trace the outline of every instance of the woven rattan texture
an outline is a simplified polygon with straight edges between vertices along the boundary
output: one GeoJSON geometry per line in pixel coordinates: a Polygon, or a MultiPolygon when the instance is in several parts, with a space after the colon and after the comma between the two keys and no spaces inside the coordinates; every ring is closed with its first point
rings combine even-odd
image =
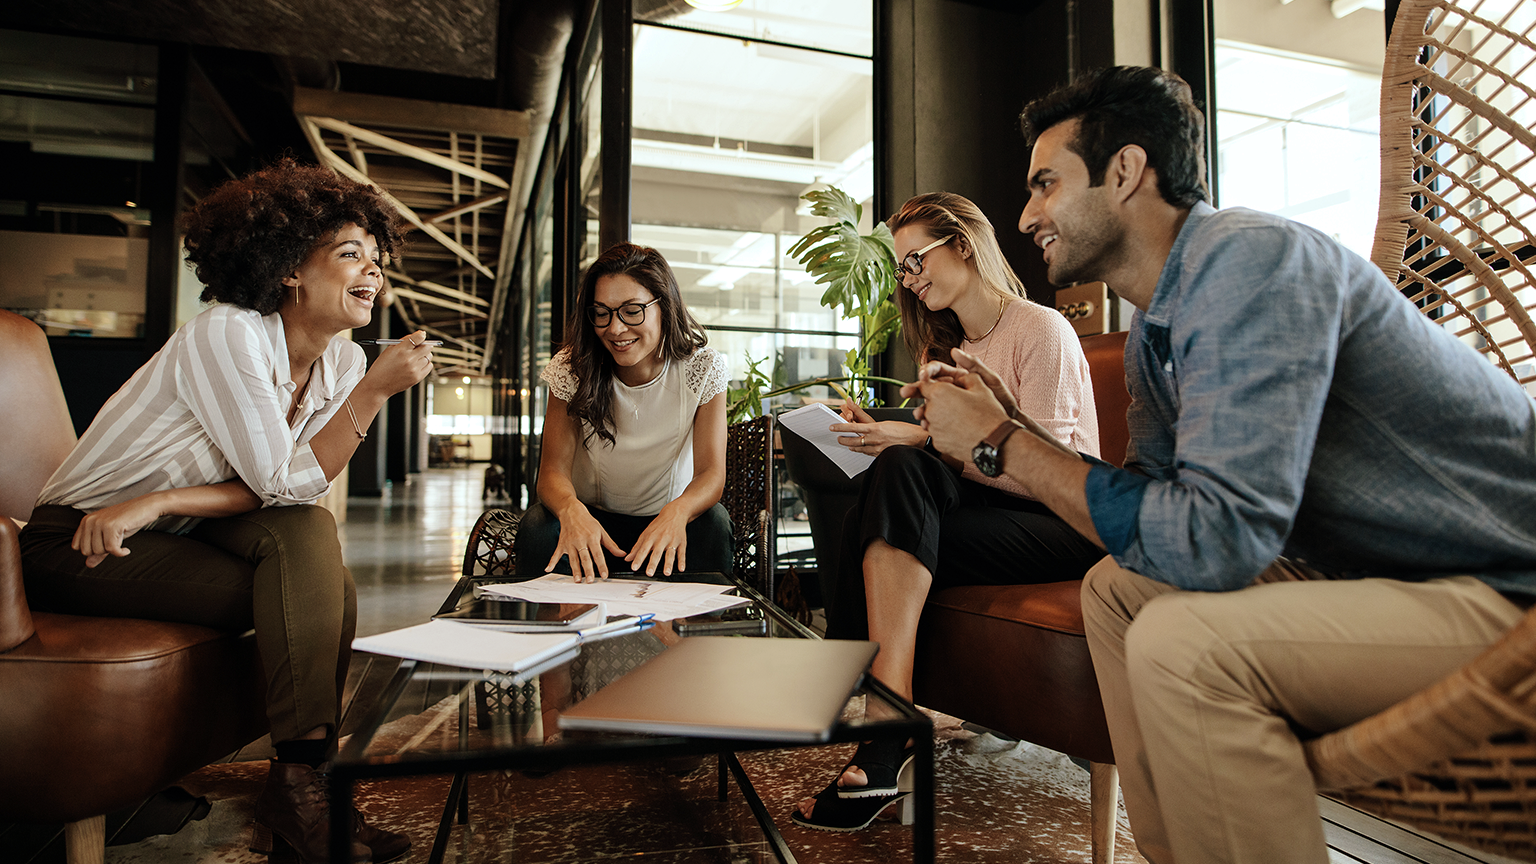
{"type": "Polygon", "coordinates": [[[504,509],[495,508],[484,511],[472,529],[467,541],[461,572],[465,576],[511,577],[515,575],[516,569],[513,545],[520,516],[504,509]]]}
{"type": "Polygon", "coordinates": [[[735,571],[737,576],[755,587],[767,598],[775,598],[773,554],[776,534],[772,517],[773,472],[772,457],[773,435],[773,417],[765,416],[734,424],[728,430],[725,488],[721,500],[731,519],[735,533],[735,571]]]}
{"type": "Polygon", "coordinates": [[[1536,383],[1536,276],[1536,188],[1536,72],[1533,33],[1536,5],[1532,0],[1406,0],[1396,19],[1383,77],[1381,121],[1382,153],[1381,204],[1372,259],[1426,314],[1442,323],[1523,384],[1536,383]]]}
{"type": "MultiPolygon", "coordinates": [[[[1535,379],[1536,246],[1531,229],[1536,220],[1536,41],[1536,0],[1405,0],[1395,21],[1382,84],[1382,194],[1373,260],[1430,317],[1473,346],[1530,390],[1535,379]]],[[[1307,755],[1320,788],[1353,805],[1475,847],[1536,862],[1536,640],[1536,619],[1531,614],[1472,664],[1384,712],[1307,744],[1307,755]]]]}

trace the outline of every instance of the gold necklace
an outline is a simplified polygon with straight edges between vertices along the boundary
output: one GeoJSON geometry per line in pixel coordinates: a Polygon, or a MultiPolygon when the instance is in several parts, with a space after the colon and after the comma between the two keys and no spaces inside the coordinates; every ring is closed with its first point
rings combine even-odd
{"type": "Polygon", "coordinates": [[[968,336],[965,337],[966,341],[975,344],[987,338],[996,328],[1000,323],[1006,304],[1006,298],[1000,298],[999,311],[996,319],[991,327],[984,333],[980,336],[973,339],[968,336]]]}

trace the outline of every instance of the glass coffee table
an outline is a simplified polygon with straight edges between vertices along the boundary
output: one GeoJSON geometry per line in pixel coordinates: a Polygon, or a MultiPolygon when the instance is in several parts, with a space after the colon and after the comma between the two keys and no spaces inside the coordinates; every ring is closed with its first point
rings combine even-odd
{"type": "MultiPolygon", "coordinates": [[[[746,583],[725,574],[680,573],[678,580],[727,584],[751,602],[712,615],[666,622],[651,629],[584,645],[578,655],[517,676],[358,653],[370,663],[399,663],[379,699],[334,760],[330,781],[331,813],[351,812],[354,783],[367,779],[442,774],[453,775],[429,862],[441,862],[454,823],[468,823],[470,773],[512,769],[538,773],[574,765],[717,755],[718,799],[725,802],[732,776],[776,860],[790,864],[796,860],[735,753],[897,737],[919,741],[913,767],[913,860],[922,864],[934,861],[932,725],[927,716],[867,675],[857,691],[887,720],[838,722],[825,742],[804,744],[779,741],[560,731],[557,723],[561,712],[682,639],[697,635],[735,635],[745,638],[818,638],[815,633],[791,618],[746,583]],[[457,721],[419,730],[404,743],[379,736],[384,724],[450,698],[457,699],[457,721]]],[[[461,577],[439,611],[449,611],[473,599],[475,586],[513,581],[500,578],[461,577]]],[[[332,821],[331,861],[347,861],[351,842],[347,820],[332,821]]]]}

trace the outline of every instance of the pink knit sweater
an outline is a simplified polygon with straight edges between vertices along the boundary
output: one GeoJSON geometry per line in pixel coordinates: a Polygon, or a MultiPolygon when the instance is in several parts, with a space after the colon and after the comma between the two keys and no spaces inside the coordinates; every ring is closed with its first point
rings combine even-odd
{"type": "MultiPolygon", "coordinates": [[[[1088,364],[1072,326],[1058,311],[1022,298],[1008,303],[994,331],[975,343],[964,341],[961,347],[996,372],[1024,412],[1070,448],[1096,457],[1100,454],[1095,404],[1088,364]]],[[[987,479],[967,460],[962,476],[1000,489],[1018,497],[1028,497],[1021,486],[1006,475],[987,479]]]]}

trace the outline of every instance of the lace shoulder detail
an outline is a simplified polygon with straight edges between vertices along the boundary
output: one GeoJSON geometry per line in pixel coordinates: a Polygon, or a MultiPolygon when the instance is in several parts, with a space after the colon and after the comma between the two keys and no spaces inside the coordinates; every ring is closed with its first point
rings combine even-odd
{"type": "Polygon", "coordinates": [[[704,347],[697,350],[685,360],[685,385],[690,392],[698,394],[698,404],[702,405],[721,393],[726,392],[728,384],[727,374],[727,362],[725,356],[712,348],[704,347]]]}
{"type": "Polygon", "coordinates": [[[578,385],[578,379],[571,367],[569,349],[563,349],[552,357],[539,376],[549,386],[551,395],[567,402],[574,398],[578,385]]]}

